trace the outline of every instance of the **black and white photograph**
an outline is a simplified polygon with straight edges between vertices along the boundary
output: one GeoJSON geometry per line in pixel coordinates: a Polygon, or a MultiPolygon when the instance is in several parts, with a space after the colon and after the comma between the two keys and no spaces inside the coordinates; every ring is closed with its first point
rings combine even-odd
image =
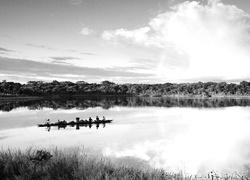
{"type": "Polygon", "coordinates": [[[250,180],[250,0],[0,0],[0,180],[7,180],[222,180],[250,180]]]}

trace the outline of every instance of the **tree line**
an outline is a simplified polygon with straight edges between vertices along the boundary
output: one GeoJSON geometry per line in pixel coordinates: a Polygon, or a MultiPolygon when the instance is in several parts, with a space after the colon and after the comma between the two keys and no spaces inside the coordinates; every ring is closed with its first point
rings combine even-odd
{"type": "Polygon", "coordinates": [[[5,80],[0,83],[0,96],[40,96],[63,95],[92,95],[90,94],[99,95],[125,95],[148,96],[156,97],[167,96],[172,96],[195,97],[208,97],[231,96],[250,96],[250,82],[244,81],[240,82],[239,84],[222,82],[216,83],[217,82],[212,82],[184,83],[176,84],[178,83],[152,84],[118,84],[108,81],[104,81],[100,83],[88,83],[84,81],[79,81],[75,83],[68,81],[60,82],[55,80],[51,82],[37,81],[30,81],[25,84],[14,82],[8,82],[5,80]]]}

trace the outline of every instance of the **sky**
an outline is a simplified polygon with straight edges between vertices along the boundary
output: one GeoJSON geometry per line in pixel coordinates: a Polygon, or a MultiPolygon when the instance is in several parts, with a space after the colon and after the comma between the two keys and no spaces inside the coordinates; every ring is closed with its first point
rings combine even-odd
{"type": "Polygon", "coordinates": [[[191,1],[175,0],[64,0],[0,0],[0,81],[4,80],[25,83],[29,81],[44,81],[49,82],[54,80],[63,81],[86,81],[92,83],[97,83],[107,80],[117,83],[164,83],[168,82],[177,83],[208,81],[219,82],[223,81],[237,83],[245,80],[250,82],[250,72],[248,68],[250,64],[250,0],[197,0],[191,1]]]}

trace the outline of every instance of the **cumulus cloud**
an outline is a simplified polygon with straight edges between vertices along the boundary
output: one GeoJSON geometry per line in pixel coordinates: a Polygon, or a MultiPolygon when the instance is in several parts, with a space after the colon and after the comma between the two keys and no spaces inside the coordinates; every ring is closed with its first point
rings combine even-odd
{"type": "Polygon", "coordinates": [[[90,35],[94,33],[94,30],[91,29],[87,27],[83,27],[81,31],[81,35],[82,34],[86,36],[90,35]]]}
{"type": "Polygon", "coordinates": [[[196,1],[187,1],[170,8],[170,11],[157,15],[155,18],[151,19],[147,26],[133,30],[119,29],[111,31],[105,31],[102,35],[102,39],[118,42],[127,42],[150,48],[158,48],[162,50],[162,53],[159,57],[159,66],[156,70],[159,75],[172,80],[198,79],[216,77],[222,80],[240,78],[242,79],[250,77],[248,68],[250,64],[249,56],[250,40],[250,17],[247,13],[235,6],[225,4],[218,0],[208,0],[206,5],[204,5],[196,1]],[[178,61],[184,57],[188,60],[188,68],[184,68],[180,66],[170,67],[169,62],[170,57],[169,52],[175,51],[176,56],[175,60],[178,61]]]}

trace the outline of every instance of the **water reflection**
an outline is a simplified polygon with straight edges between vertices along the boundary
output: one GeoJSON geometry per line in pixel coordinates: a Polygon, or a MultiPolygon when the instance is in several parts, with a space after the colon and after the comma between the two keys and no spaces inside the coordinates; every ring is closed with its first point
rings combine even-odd
{"type": "Polygon", "coordinates": [[[101,124],[102,125],[104,129],[107,123],[110,123],[114,120],[106,119],[103,115],[103,119],[100,119],[97,115],[95,120],[93,120],[90,116],[88,120],[81,119],[78,117],[76,117],[76,121],[71,121],[61,120],[57,119],[59,120],[56,122],[51,122],[50,119],[46,119],[44,124],[38,124],[38,127],[45,127],[46,130],[49,131],[51,130],[51,127],[56,127],[59,129],[57,130],[64,129],[67,127],[76,127],[76,130],[80,130],[80,127],[88,127],[90,130],[92,126],[95,126],[97,130],[101,124]]]}
{"type": "Polygon", "coordinates": [[[221,109],[212,111],[208,110],[197,111],[197,109],[172,109],[168,112],[164,112],[164,109],[155,112],[161,113],[161,117],[156,122],[156,124],[150,122],[150,117],[148,120],[139,131],[133,130],[131,132],[131,137],[126,140],[107,145],[103,150],[104,155],[118,158],[133,157],[141,159],[149,163],[152,167],[163,168],[169,171],[177,172],[181,170],[192,173],[205,173],[212,170],[216,170],[227,173],[248,171],[250,163],[250,152],[249,148],[250,138],[250,123],[249,108],[246,110],[236,107],[225,110],[221,109]],[[180,116],[176,116],[178,113],[180,116]],[[152,127],[147,127],[147,125],[152,127]],[[151,132],[146,132],[150,130],[151,132]]]}
{"type": "MultiPolygon", "coordinates": [[[[93,126],[96,127],[97,130],[100,126],[100,124],[93,124],[95,125],[91,124],[75,124],[69,125],[59,124],[56,126],[58,130],[62,129],[66,129],[66,127],[75,127],[76,130],[80,130],[81,127],[83,127],[91,129],[93,126]]],[[[46,126],[42,127],[46,129],[45,130],[49,132],[53,126],[47,125],[49,126],[46,126]]],[[[101,125],[104,129],[106,127],[106,123],[101,123],[101,125]]]]}
{"type": "Polygon", "coordinates": [[[148,106],[157,107],[183,107],[206,108],[212,108],[225,107],[240,106],[244,107],[246,106],[250,106],[250,99],[236,98],[210,98],[206,99],[196,98],[191,99],[187,98],[161,98],[153,97],[155,98],[149,97],[129,97],[101,96],[99,97],[89,97],[73,98],[69,98],[50,100],[37,100],[29,101],[7,102],[0,102],[0,110],[9,112],[14,109],[21,107],[26,107],[31,110],[40,110],[44,108],[51,108],[55,110],[60,109],[72,109],[74,108],[83,110],[89,108],[97,107],[101,107],[104,109],[109,109],[116,106],[127,107],[144,107],[148,106]]]}
{"type": "MultiPolygon", "coordinates": [[[[14,109],[9,112],[0,112],[0,147],[7,148],[11,147],[25,149],[30,146],[41,147],[74,147],[83,146],[106,156],[117,158],[136,158],[144,161],[153,167],[163,168],[169,171],[177,171],[184,170],[191,173],[204,173],[214,170],[232,172],[244,170],[249,172],[250,158],[250,107],[244,107],[249,105],[249,99],[181,99],[147,98],[121,97],[104,97],[102,98],[95,98],[52,100],[48,100],[29,102],[16,102],[21,108],[14,109]],[[52,120],[62,119],[71,120],[76,117],[92,117],[98,115],[109,117],[115,120],[104,128],[101,126],[79,126],[79,131],[77,126],[60,127],[58,132],[58,127],[51,127],[49,134],[42,128],[38,128],[37,124],[41,123],[48,118],[52,120]]],[[[10,103],[8,107],[14,107],[10,103]]]]}

